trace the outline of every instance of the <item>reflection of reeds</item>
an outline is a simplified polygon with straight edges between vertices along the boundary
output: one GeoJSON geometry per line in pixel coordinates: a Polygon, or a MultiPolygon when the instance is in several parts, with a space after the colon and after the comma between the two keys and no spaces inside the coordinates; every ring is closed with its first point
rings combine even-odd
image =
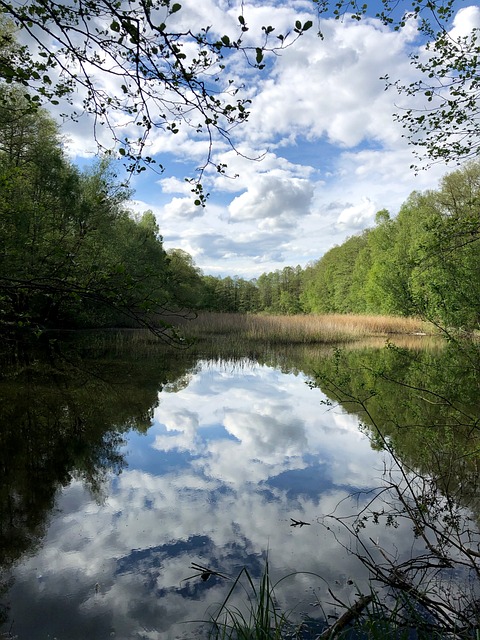
{"type": "Polygon", "coordinates": [[[329,344],[355,341],[374,336],[413,335],[432,333],[431,327],[421,320],[387,316],[333,315],[311,315],[277,316],[236,314],[204,313],[181,327],[187,337],[199,340],[233,340],[237,339],[246,341],[276,344],[329,344]]]}

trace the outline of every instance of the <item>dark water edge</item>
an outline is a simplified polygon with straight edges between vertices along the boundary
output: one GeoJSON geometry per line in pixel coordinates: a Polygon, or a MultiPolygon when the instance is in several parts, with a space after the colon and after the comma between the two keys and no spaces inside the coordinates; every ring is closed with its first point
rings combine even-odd
{"type": "MultiPolygon", "coordinates": [[[[46,621],[58,615],[63,571],[57,571],[56,601],[39,597],[48,581],[44,573],[31,574],[32,562],[46,541],[48,552],[74,553],[75,528],[61,528],[61,513],[90,513],[124,491],[121,479],[169,477],[164,487],[183,485],[175,500],[190,500],[195,513],[207,512],[204,526],[161,536],[163,541],[152,545],[152,537],[140,538],[123,555],[113,554],[103,571],[117,578],[109,583],[78,573],[79,587],[61,599],[62,623],[56,631],[58,638],[97,637],[191,637],[192,630],[174,630],[173,619],[185,619],[185,606],[191,607],[191,616],[203,619],[212,603],[225,597],[226,585],[215,574],[181,582],[194,573],[188,561],[209,565],[216,558],[228,567],[229,578],[247,564],[256,580],[261,576],[270,542],[266,534],[262,550],[253,543],[249,531],[257,529],[259,524],[230,521],[234,537],[219,551],[208,514],[220,531],[225,525],[217,513],[240,498],[240,484],[229,481],[225,459],[238,475],[243,464],[232,464],[242,444],[246,472],[255,472],[255,455],[270,469],[255,491],[267,519],[261,523],[269,531],[268,510],[280,500],[297,511],[283,512],[283,536],[290,539],[292,562],[274,562],[275,579],[298,569],[299,558],[306,557],[320,578],[309,581],[298,571],[282,594],[283,602],[310,601],[300,607],[300,618],[321,626],[325,575],[346,601],[356,599],[351,573],[342,569],[335,577],[322,559],[335,547],[321,521],[321,495],[346,494],[370,487],[333,480],[334,471],[318,457],[346,426],[361,421],[366,455],[383,460],[377,426],[406,464],[437,480],[440,490],[447,492],[478,520],[478,451],[475,426],[479,411],[475,367],[468,367],[468,355],[451,348],[429,350],[385,348],[373,350],[363,347],[341,352],[331,349],[255,349],[246,358],[203,352],[200,345],[193,350],[169,352],[138,331],[77,334],[49,342],[37,349],[19,347],[4,360],[0,387],[1,419],[0,465],[2,470],[0,563],[5,587],[5,632],[18,633],[20,611],[24,616],[35,601],[41,603],[35,623],[39,638],[52,636],[46,621]],[[190,427],[203,397],[210,407],[237,395],[240,401],[218,421],[190,427]],[[117,613],[113,602],[114,586],[128,593],[129,610],[123,618],[144,621],[119,632],[120,600],[117,613]],[[222,470],[213,475],[208,447],[223,447],[222,470]],[[313,428],[302,429],[316,419],[325,438],[311,454],[313,428]],[[283,401],[301,377],[295,414],[283,401]],[[189,393],[200,378],[204,385],[195,392],[193,406],[173,401],[189,393]],[[157,581],[167,565],[176,577],[166,588],[157,581]],[[177,424],[162,424],[162,406],[176,416],[177,424]],[[225,378],[236,378],[239,390],[222,388],[225,378]],[[308,518],[310,523],[292,528],[291,518],[308,518]],[[266,409],[270,395],[280,391],[270,414],[266,409]],[[315,407],[312,414],[305,412],[309,391],[315,407]],[[21,610],[11,598],[21,586],[21,610]],[[256,431],[251,415],[262,418],[262,430],[256,431]],[[294,465],[280,461],[280,451],[296,461],[294,465]],[[315,380],[321,390],[308,390],[306,380],[315,380]],[[77,630],[68,627],[69,618],[81,623],[77,630]],[[308,443],[295,450],[306,432],[308,443]],[[138,597],[154,591],[154,600],[138,597]],[[192,470],[204,469],[193,480],[192,470]],[[156,441],[155,460],[149,457],[156,441]]],[[[159,523],[157,516],[164,510],[144,498],[142,513],[156,512],[149,531],[159,523]]],[[[383,525],[382,532],[392,540],[400,533],[383,525]]],[[[110,511],[112,521],[125,518],[124,510],[110,511]]],[[[359,567],[354,582],[366,580],[366,573],[359,567]]],[[[241,497],[244,515],[248,513],[248,501],[241,497]]],[[[83,536],[81,544],[96,537],[89,534],[83,536]]],[[[332,452],[328,464],[339,464],[332,452]]],[[[176,526],[167,511],[163,519],[176,526]]],[[[241,487],[254,487],[247,478],[241,487]]]]}

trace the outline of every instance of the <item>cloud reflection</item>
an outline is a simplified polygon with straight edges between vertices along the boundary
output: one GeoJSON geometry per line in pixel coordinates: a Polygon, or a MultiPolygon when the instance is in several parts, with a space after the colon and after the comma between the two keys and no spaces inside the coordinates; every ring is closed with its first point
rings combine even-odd
{"type": "MultiPolygon", "coordinates": [[[[322,391],[308,388],[302,375],[286,374],[266,366],[203,362],[196,370],[187,386],[174,393],[169,390],[160,391],[153,424],[146,437],[132,434],[127,445],[129,468],[112,481],[104,505],[96,504],[77,481],[63,491],[44,544],[35,556],[26,559],[17,571],[15,589],[17,615],[14,630],[21,638],[28,638],[40,618],[46,633],[56,633],[58,638],[88,637],[94,639],[114,634],[114,638],[178,638],[192,631],[179,623],[206,618],[208,606],[221,602],[228,590],[224,580],[214,576],[204,582],[199,577],[187,579],[193,574],[192,561],[234,577],[246,563],[253,575],[260,575],[267,548],[273,574],[279,577],[293,571],[314,571],[323,577],[317,580],[299,575],[286,584],[280,598],[306,597],[307,602],[320,595],[326,582],[337,583],[348,599],[351,589],[344,578],[359,570],[332,537],[328,537],[316,519],[331,510],[353,488],[374,486],[381,467],[381,454],[372,450],[367,439],[359,432],[353,416],[321,406],[322,391]],[[290,518],[311,522],[312,526],[293,530],[290,518]],[[47,621],[40,612],[48,608],[53,612],[47,621]],[[79,633],[61,631],[73,626],[79,633]]],[[[306,603],[309,615],[316,615],[316,610],[306,603]]]]}

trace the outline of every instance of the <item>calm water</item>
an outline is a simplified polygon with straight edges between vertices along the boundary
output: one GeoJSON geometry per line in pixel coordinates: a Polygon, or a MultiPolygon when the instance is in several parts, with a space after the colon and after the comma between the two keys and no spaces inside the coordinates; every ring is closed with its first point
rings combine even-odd
{"type": "MultiPolygon", "coordinates": [[[[338,405],[329,406],[322,390],[306,385],[311,376],[291,366],[247,360],[174,359],[173,365],[165,355],[145,361],[139,355],[132,364],[119,350],[114,358],[96,358],[97,370],[83,359],[75,362],[75,384],[69,388],[70,363],[50,379],[37,368],[17,394],[9,381],[3,393],[15,407],[1,417],[20,432],[15,446],[26,449],[8,458],[17,469],[7,471],[9,499],[4,496],[4,540],[13,545],[4,556],[5,578],[12,576],[2,600],[7,604],[5,630],[19,639],[146,639],[192,637],[198,634],[198,621],[208,619],[228,593],[232,579],[246,566],[254,578],[260,578],[267,556],[274,580],[295,572],[277,588],[278,603],[287,609],[295,606],[298,619],[320,620],[335,607],[321,608],[329,584],[344,601],[354,601],[364,575],[361,565],[340,546],[323,524],[323,516],[338,507],[344,513],[357,511],[364,497],[347,497],[378,486],[389,456],[375,449],[358,426],[358,418],[338,405]],[[221,573],[204,580],[192,563],[221,573]],[[18,476],[22,464],[30,468],[31,481],[18,476]],[[43,479],[34,456],[40,457],[49,475],[43,479]],[[26,436],[26,424],[35,427],[44,435],[26,436]],[[87,433],[91,449],[86,448],[83,434],[87,433]],[[59,445],[55,438],[60,432],[65,434],[59,445]],[[21,529],[21,544],[13,540],[21,529]],[[292,526],[294,520],[309,524],[292,526]]],[[[402,548],[402,529],[382,528],[380,534],[402,548]]],[[[238,588],[238,604],[246,595],[238,588]]]]}

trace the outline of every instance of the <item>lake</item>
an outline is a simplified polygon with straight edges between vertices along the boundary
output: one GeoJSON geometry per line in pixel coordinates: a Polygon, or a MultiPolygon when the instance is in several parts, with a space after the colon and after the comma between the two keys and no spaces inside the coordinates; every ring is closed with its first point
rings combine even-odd
{"type": "MultiPolygon", "coordinates": [[[[353,604],[368,587],[369,571],[350,550],[349,533],[339,520],[327,520],[327,514],[353,519],[392,478],[395,461],[371,427],[384,419],[393,401],[372,390],[375,366],[383,385],[395,369],[404,381],[416,374],[425,382],[419,362],[431,368],[436,358],[444,358],[443,351],[408,350],[412,369],[405,371],[406,351],[362,349],[343,354],[334,350],[267,350],[254,359],[188,352],[171,352],[122,337],[51,344],[47,353],[22,353],[6,366],[0,390],[2,428],[2,568],[4,634],[20,639],[140,639],[197,637],[226,597],[244,567],[255,583],[268,565],[280,609],[293,610],[292,621],[303,622],[311,637],[343,610],[338,602],[353,604]],[[347,398],[336,397],[335,380],[347,398]],[[354,387],[356,404],[350,405],[354,387]]],[[[396,548],[400,559],[412,551],[411,521],[379,521],[364,523],[373,547],[396,548]]],[[[412,432],[403,444],[395,441],[395,449],[410,465],[417,449],[416,467],[432,469],[428,451],[420,454],[412,432]]],[[[467,464],[460,509],[476,510],[474,476],[467,464]]],[[[228,602],[242,608],[248,599],[249,580],[245,572],[228,602]]],[[[423,407],[413,405],[410,395],[404,403],[407,423],[421,410],[437,411],[423,392],[423,407]]],[[[476,398],[463,392],[461,411],[473,410],[476,398]]],[[[443,375],[435,374],[435,395],[443,375]]]]}

